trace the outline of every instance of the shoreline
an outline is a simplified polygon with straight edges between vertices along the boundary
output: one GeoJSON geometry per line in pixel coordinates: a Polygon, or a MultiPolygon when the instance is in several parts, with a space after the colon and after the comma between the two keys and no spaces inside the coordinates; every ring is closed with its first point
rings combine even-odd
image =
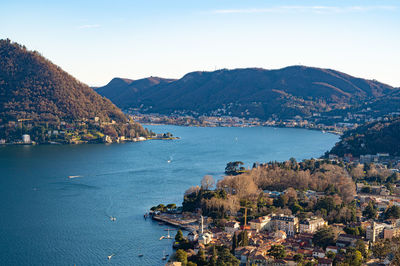
{"type": "Polygon", "coordinates": [[[217,126],[211,126],[191,125],[186,125],[163,123],[140,123],[144,126],[170,126],[189,127],[210,128],[249,128],[262,127],[277,128],[298,129],[302,129],[315,131],[319,131],[325,134],[325,133],[330,134],[341,136],[345,132],[327,130],[323,129],[307,127],[296,127],[278,126],[264,125],[244,126],[221,126],[223,125],[217,126]]]}

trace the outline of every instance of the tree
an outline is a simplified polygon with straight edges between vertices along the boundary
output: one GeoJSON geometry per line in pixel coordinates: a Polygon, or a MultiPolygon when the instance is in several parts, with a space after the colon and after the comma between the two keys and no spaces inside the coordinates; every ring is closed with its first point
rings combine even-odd
{"type": "Polygon", "coordinates": [[[350,171],[350,175],[356,180],[362,178],[364,175],[364,171],[363,167],[359,164],[350,171]]]}
{"type": "Polygon", "coordinates": [[[241,166],[245,164],[244,163],[240,161],[233,161],[235,162],[231,162],[227,163],[227,165],[225,169],[225,173],[228,175],[236,175],[240,173],[240,172],[245,170],[245,168],[241,166]]]}
{"type": "Polygon", "coordinates": [[[286,255],[286,251],[284,246],[282,245],[272,245],[270,250],[269,251],[269,255],[274,257],[276,259],[281,259],[285,257],[286,255]]]}
{"type": "Polygon", "coordinates": [[[205,175],[201,181],[201,188],[204,190],[208,190],[212,188],[215,184],[215,182],[214,178],[210,175],[205,175]]]}
{"type": "Polygon", "coordinates": [[[388,219],[392,218],[396,219],[400,218],[400,207],[394,205],[392,206],[387,208],[385,212],[385,218],[388,219]]]}
{"type": "Polygon", "coordinates": [[[371,192],[371,187],[370,186],[366,186],[362,188],[361,191],[363,193],[370,194],[371,192]]]}
{"type": "Polygon", "coordinates": [[[301,254],[295,254],[293,258],[295,262],[300,263],[304,260],[304,256],[301,254]]]}
{"type": "Polygon", "coordinates": [[[117,137],[118,135],[117,131],[116,130],[113,126],[109,125],[108,125],[104,127],[103,130],[104,134],[107,135],[111,136],[112,137],[117,137]]]}
{"type": "Polygon", "coordinates": [[[330,259],[334,259],[336,255],[336,253],[332,251],[328,251],[326,254],[326,256],[330,259]]]}
{"type": "Polygon", "coordinates": [[[371,200],[368,204],[368,205],[364,210],[362,214],[369,219],[375,218],[377,214],[377,210],[373,202],[371,200]]]}
{"type": "Polygon", "coordinates": [[[283,208],[288,204],[289,199],[287,195],[286,194],[282,194],[275,200],[274,201],[274,206],[278,207],[283,208]]]}
{"type": "Polygon", "coordinates": [[[179,248],[176,252],[175,257],[177,261],[182,263],[183,265],[187,265],[188,261],[187,260],[187,254],[184,250],[180,249],[179,248]]]}
{"type": "Polygon", "coordinates": [[[179,243],[183,241],[184,239],[182,231],[179,229],[177,232],[176,236],[175,234],[175,241],[179,243]]]}
{"type": "Polygon", "coordinates": [[[190,188],[186,190],[184,195],[198,194],[200,190],[200,187],[198,186],[194,186],[190,187],[190,188]]]}
{"type": "Polygon", "coordinates": [[[238,237],[235,231],[232,238],[232,253],[234,253],[235,249],[239,246],[238,237]]]}
{"type": "Polygon", "coordinates": [[[207,265],[207,261],[205,251],[201,248],[200,248],[195,258],[195,260],[196,264],[200,266],[207,265]]]}
{"type": "Polygon", "coordinates": [[[238,242],[239,246],[248,246],[248,232],[245,230],[244,230],[240,232],[238,236],[238,242]]]}
{"type": "Polygon", "coordinates": [[[167,209],[172,210],[176,209],[176,204],[169,204],[165,207],[167,207],[167,209]]]}
{"type": "Polygon", "coordinates": [[[335,234],[331,227],[329,227],[325,226],[318,229],[315,234],[313,240],[314,245],[325,248],[330,245],[333,245],[334,243],[335,238],[335,234]]]}
{"type": "Polygon", "coordinates": [[[217,261],[218,257],[217,252],[215,245],[213,245],[212,248],[212,256],[210,260],[210,266],[217,266],[217,261]]]}
{"type": "Polygon", "coordinates": [[[366,249],[366,245],[364,241],[360,239],[356,241],[355,249],[359,251],[360,253],[361,251],[362,256],[365,258],[369,257],[368,256],[368,250],[366,249]]]}
{"type": "Polygon", "coordinates": [[[217,265],[225,266],[223,265],[230,266],[237,266],[241,263],[240,262],[235,256],[231,254],[228,248],[224,247],[222,247],[220,251],[218,253],[217,265]]]}
{"type": "Polygon", "coordinates": [[[349,247],[346,251],[346,257],[345,262],[346,262],[350,265],[358,266],[362,265],[363,260],[363,256],[362,256],[361,252],[353,248],[349,247]]]}
{"type": "Polygon", "coordinates": [[[386,241],[380,240],[382,241],[375,242],[372,247],[372,251],[375,257],[381,258],[382,259],[387,256],[391,249],[390,246],[390,241],[384,240],[386,241]]]}

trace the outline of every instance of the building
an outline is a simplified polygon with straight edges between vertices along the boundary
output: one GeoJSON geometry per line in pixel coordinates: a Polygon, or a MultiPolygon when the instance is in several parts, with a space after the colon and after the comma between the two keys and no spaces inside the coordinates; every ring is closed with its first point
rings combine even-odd
{"type": "Polygon", "coordinates": [[[292,236],[296,233],[298,232],[299,222],[297,217],[293,216],[289,216],[281,214],[282,215],[274,215],[271,217],[272,227],[273,228],[277,230],[281,230],[285,232],[288,236],[292,236]]]}
{"type": "Polygon", "coordinates": [[[198,235],[196,231],[193,231],[191,232],[187,235],[188,241],[193,242],[197,240],[198,239],[198,235]]]}
{"type": "Polygon", "coordinates": [[[336,254],[338,253],[339,249],[338,247],[334,246],[327,246],[326,251],[326,253],[331,252],[335,253],[336,254]]]}
{"type": "Polygon", "coordinates": [[[203,216],[201,216],[201,224],[200,233],[198,237],[198,243],[206,245],[210,243],[212,240],[212,234],[207,232],[204,232],[204,225],[203,216]]]}
{"type": "Polygon", "coordinates": [[[268,230],[270,225],[271,220],[271,216],[262,216],[264,217],[260,217],[249,222],[250,228],[256,230],[257,232],[261,231],[268,230]]]}
{"type": "Polygon", "coordinates": [[[327,226],[327,222],[322,218],[318,217],[311,217],[313,218],[308,218],[304,220],[301,221],[299,225],[299,232],[302,233],[315,233],[320,227],[327,226]]]}
{"type": "Polygon", "coordinates": [[[319,257],[317,266],[331,266],[333,265],[333,261],[332,259],[324,258],[320,258],[319,257]]]}
{"type": "Polygon", "coordinates": [[[382,238],[383,238],[384,234],[385,225],[383,224],[379,224],[375,222],[373,222],[373,224],[366,229],[366,239],[372,242],[375,242],[377,239],[382,238]]]}
{"type": "Polygon", "coordinates": [[[31,143],[31,140],[30,135],[26,134],[24,134],[23,136],[22,134],[22,139],[23,143],[31,143]]]}
{"type": "Polygon", "coordinates": [[[240,223],[237,221],[230,221],[226,223],[224,227],[224,231],[228,233],[229,234],[233,235],[234,233],[240,229],[240,223]]]}
{"type": "Polygon", "coordinates": [[[324,258],[325,256],[325,252],[320,248],[315,248],[313,251],[313,257],[318,258],[324,258]]]}
{"type": "Polygon", "coordinates": [[[355,247],[358,240],[362,240],[362,238],[361,236],[357,236],[348,234],[340,234],[336,242],[336,246],[343,248],[349,247],[355,247]]]}
{"type": "Polygon", "coordinates": [[[273,237],[276,240],[285,240],[287,238],[287,234],[283,231],[281,230],[277,230],[279,231],[274,232],[273,237]]]}
{"type": "Polygon", "coordinates": [[[398,227],[388,226],[384,228],[383,234],[383,238],[386,239],[390,239],[394,237],[399,237],[400,235],[400,227],[398,227]]]}

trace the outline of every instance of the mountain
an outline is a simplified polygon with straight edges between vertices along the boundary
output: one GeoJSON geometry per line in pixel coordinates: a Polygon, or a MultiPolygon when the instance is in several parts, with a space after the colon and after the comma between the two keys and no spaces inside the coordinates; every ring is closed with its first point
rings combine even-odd
{"type": "Polygon", "coordinates": [[[126,122],[127,118],[118,108],[107,99],[98,94],[86,85],[80,82],[38,53],[27,50],[25,46],[14,43],[8,40],[0,40],[0,121],[15,121],[19,119],[32,119],[38,121],[72,121],[84,119],[91,119],[98,116],[102,121],[109,121],[114,120],[118,122],[126,122]]]}
{"type": "Polygon", "coordinates": [[[117,105],[122,108],[126,108],[130,107],[131,99],[136,97],[140,97],[147,89],[156,85],[165,85],[175,80],[172,79],[165,79],[157,77],[150,77],[147,78],[136,80],[117,78],[112,79],[106,86],[100,87],[95,89],[98,93],[113,101],[117,105]]]}
{"type": "Polygon", "coordinates": [[[341,156],[345,154],[350,153],[355,156],[366,154],[389,153],[392,156],[400,156],[400,116],[386,121],[378,121],[365,124],[353,130],[348,131],[343,135],[341,136],[341,140],[335,145],[329,153],[341,156]]]}
{"type": "Polygon", "coordinates": [[[108,98],[122,108],[140,108],[142,112],[152,112],[169,114],[175,112],[190,112],[194,114],[214,114],[247,117],[257,117],[265,119],[275,115],[281,118],[288,118],[297,115],[310,115],[314,112],[325,112],[350,106],[355,103],[361,103],[366,100],[382,97],[396,91],[393,87],[376,81],[357,78],[334,70],[301,66],[292,66],[276,70],[269,70],[254,68],[227,70],[221,70],[210,72],[192,72],[177,80],[168,80],[164,82],[155,82],[144,88],[138,87],[126,94],[126,90],[133,87],[134,81],[114,80],[97,91],[108,98]]]}

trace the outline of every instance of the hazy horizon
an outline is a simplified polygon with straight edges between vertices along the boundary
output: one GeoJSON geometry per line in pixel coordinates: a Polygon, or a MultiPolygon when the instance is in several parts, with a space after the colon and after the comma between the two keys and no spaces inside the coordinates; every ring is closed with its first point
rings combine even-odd
{"type": "Polygon", "coordinates": [[[217,69],[253,68],[276,69],[296,65],[335,69],[356,77],[376,80],[400,88],[400,2],[392,0],[304,1],[285,0],[281,1],[215,1],[207,0],[197,4],[186,1],[163,1],[159,0],[143,3],[136,1],[86,1],[82,3],[75,0],[54,2],[50,1],[6,1],[0,3],[2,13],[0,38],[8,38],[38,52],[83,82],[93,86],[103,86],[115,77],[137,79],[153,76],[176,79],[191,71],[213,71],[217,69]]]}

